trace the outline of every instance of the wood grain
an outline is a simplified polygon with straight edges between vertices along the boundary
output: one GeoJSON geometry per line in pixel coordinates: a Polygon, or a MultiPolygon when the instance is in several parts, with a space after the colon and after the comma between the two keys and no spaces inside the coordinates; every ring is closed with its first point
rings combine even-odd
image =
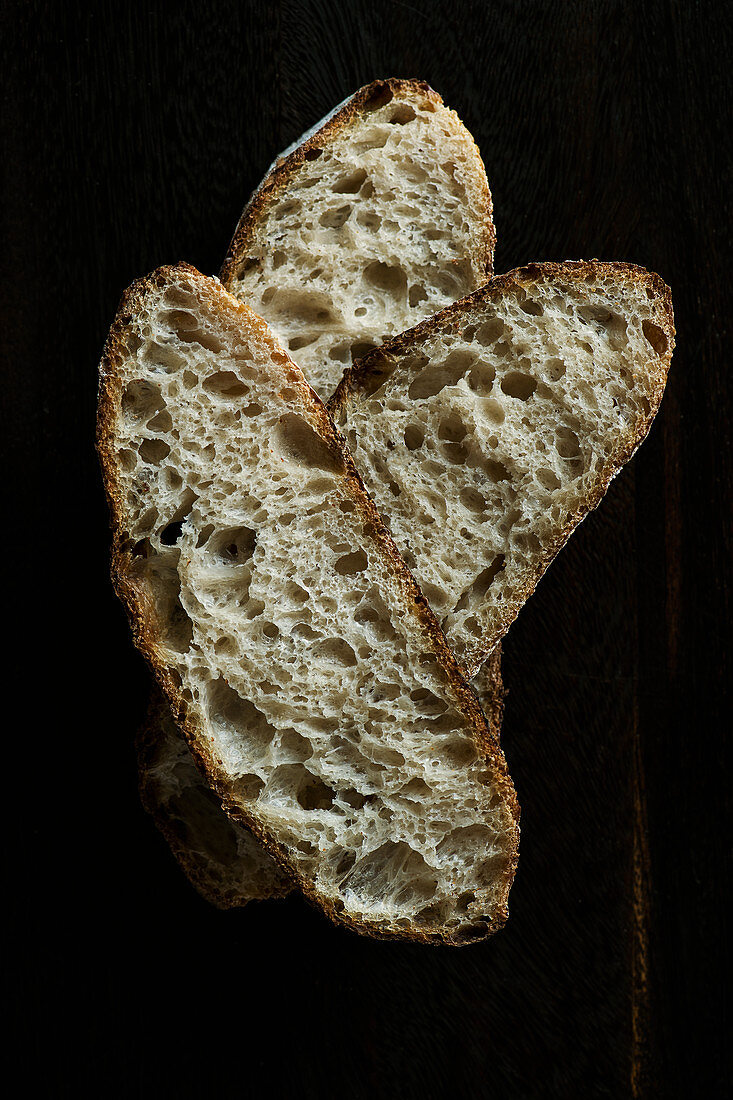
{"type": "Polygon", "coordinates": [[[731,21],[727,8],[679,0],[564,2],[309,0],[131,5],[33,2],[3,4],[3,425],[13,534],[8,594],[18,598],[23,718],[8,729],[8,787],[23,795],[9,838],[20,859],[12,893],[24,1072],[42,1095],[169,1096],[222,1095],[466,1097],[685,1097],[726,1093],[723,975],[729,791],[727,771],[732,473],[729,344],[731,21]],[[496,207],[498,272],[531,260],[601,257],[642,263],[671,284],[679,333],[667,393],[650,438],[553,566],[506,639],[504,740],[523,809],[523,848],[507,928],[492,942],[455,952],[376,944],[333,928],[297,899],[222,915],[193,894],[137,803],[132,736],[144,709],[149,684],[107,580],[107,519],[92,446],[97,360],[121,291],[136,276],[179,258],[216,272],[244,201],[276,153],[357,86],[386,75],[426,78],[463,117],[482,148],[496,207]]]}

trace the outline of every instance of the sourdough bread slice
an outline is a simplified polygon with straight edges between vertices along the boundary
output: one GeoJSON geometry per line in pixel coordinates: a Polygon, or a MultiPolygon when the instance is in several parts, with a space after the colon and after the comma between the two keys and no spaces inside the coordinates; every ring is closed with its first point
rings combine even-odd
{"type": "Polygon", "coordinates": [[[294,885],[275,860],[249,830],[227,816],[218,798],[199,771],[162,695],[157,690],[151,699],[146,720],[136,740],[141,801],[168,843],[171,850],[192,884],[207,901],[222,909],[240,907],[253,900],[284,897],[294,885]]]}
{"type": "Polygon", "coordinates": [[[325,399],[332,393],[345,367],[367,351],[480,286],[491,275],[494,244],[491,198],[479,150],[458,117],[425,82],[392,78],[365,86],[275,162],[243,213],[221,272],[223,285],[265,319],[299,365],[316,392],[325,399]]]}
{"type": "Polygon", "coordinates": [[[532,265],[493,279],[482,289],[372,353],[347,373],[328,406],[346,438],[365,483],[435,613],[466,675],[472,675],[510,625],[553,558],[582,518],[599,503],[610,481],[645,438],[661,400],[674,344],[674,327],[670,292],[659,277],[633,265],[592,262],[532,265]]]}
{"type": "Polygon", "coordinates": [[[347,449],[323,407],[259,316],[186,264],[160,270],[127,291],[109,337],[101,367],[98,445],[113,521],[113,577],[130,614],[136,642],[149,659],[200,764],[231,815],[249,825],[306,893],[334,918],[370,934],[459,944],[483,937],[502,925],[516,862],[519,809],[497,740],[446,644],[443,634],[363,488],[347,449]]]}

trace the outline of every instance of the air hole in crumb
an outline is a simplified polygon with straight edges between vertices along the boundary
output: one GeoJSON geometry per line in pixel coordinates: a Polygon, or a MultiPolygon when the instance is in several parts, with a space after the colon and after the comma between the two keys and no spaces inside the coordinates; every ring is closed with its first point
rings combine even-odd
{"type": "MultiPolygon", "coordinates": [[[[488,346],[492,344],[496,341],[503,335],[505,328],[503,321],[497,316],[486,321],[475,330],[475,340],[484,346],[488,346]]],[[[464,336],[467,340],[469,338],[464,332],[464,336]]]]}
{"type": "Polygon", "coordinates": [[[547,490],[550,491],[560,488],[561,482],[554,472],[546,468],[542,468],[538,470],[536,477],[538,482],[547,490]]]}
{"type": "Polygon", "coordinates": [[[345,205],[338,208],[324,212],[319,219],[319,224],[325,228],[337,229],[341,228],[349,217],[352,211],[351,205],[345,205]]]}
{"type": "Polygon", "coordinates": [[[381,217],[374,212],[367,210],[357,212],[357,222],[365,228],[369,230],[377,230],[381,227],[382,221],[381,217]]]}
{"type": "Polygon", "coordinates": [[[483,403],[482,410],[489,420],[497,424],[503,423],[505,416],[505,411],[499,401],[493,398],[486,398],[483,403]]]}
{"type": "Polygon", "coordinates": [[[335,792],[316,776],[299,786],[297,800],[301,807],[307,811],[329,809],[333,806],[335,792]]]}
{"type": "Polygon", "coordinates": [[[666,334],[661,327],[648,320],[642,321],[642,329],[644,336],[652,347],[656,354],[661,355],[665,353],[668,347],[668,342],[666,334]]]}
{"type": "Polygon", "coordinates": [[[408,425],[404,432],[404,441],[407,448],[412,451],[416,450],[424,443],[424,429],[418,425],[408,425]]]}
{"type": "Polygon", "coordinates": [[[438,430],[438,437],[442,440],[448,441],[456,443],[461,442],[467,434],[467,430],[465,425],[457,413],[453,413],[441,419],[438,430]]]}
{"type": "Polygon", "coordinates": [[[302,417],[291,412],[281,418],[275,430],[273,440],[283,456],[292,462],[310,468],[335,473],[341,473],[343,469],[343,459],[331,444],[322,438],[312,426],[302,417]]]}
{"type": "Polygon", "coordinates": [[[416,802],[421,802],[425,799],[431,797],[431,790],[427,783],[419,777],[415,777],[408,782],[399,792],[402,796],[416,802]]]}
{"type": "Polygon", "coordinates": [[[392,111],[389,117],[389,122],[395,124],[403,125],[412,121],[417,117],[414,109],[409,104],[400,104],[392,111]]]}
{"type": "Polygon", "coordinates": [[[235,373],[228,371],[219,371],[206,378],[203,382],[203,387],[207,392],[226,400],[230,400],[243,396],[248,392],[248,388],[235,373]]]}
{"type": "Polygon", "coordinates": [[[207,693],[207,707],[209,719],[213,725],[226,731],[229,736],[234,735],[245,742],[247,753],[260,756],[265,753],[277,732],[264,715],[252,702],[241,696],[220,677],[208,686],[207,693]]]}
{"type": "Polygon", "coordinates": [[[304,158],[308,161],[313,161],[317,159],[322,155],[323,151],[321,148],[310,148],[305,151],[304,158]]]}
{"type": "Polygon", "coordinates": [[[468,940],[474,940],[487,935],[488,931],[488,925],[481,923],[462,929],[456,933],[457,937],[468,940]]]}
{"type": "Polygon", "coordinates": [[[497,483],[506,480],[510,480],[510,475],[506,466],[497,459],[484,459],[482,465],[487,475],[491,481],[497,483]]]}
{"type": "Polygon", "coordinates": [[[465,373],[467,366],[465,357],[454,354],[441,363],[429,363],[415,377],[408,388],[408,395],[413,400],[420,400],[435,396],[447,387],[455,386],[465,373]]]}
{"type": "Polygon", "coordinates": [[[313,651],[315,657],[327,663],[331,663],[347,667],[354,667],[357,663],[356,654],[352,648],[344,639],[336,638],[331,638],[317,645],[313,651]]]}
{"type": "Polygon", "coordinates": [[[409,288],[408,301],[410,306],[414,308],[422,302],[427,300],[428,295],[423,286],[416,284],[409,288]]]}
{"type": "Polygon", "coordinates": [[[458,911],[464,914],[467,913],[470,904],[476,900],[476,896],[473,891],[469,891],[460,895],[456,903],[456,907],[458,911]]]}
{"type": "Polygon", "coordinates": [[[122,409],[124,414],[128,419],[147,420],[164,408],[165,404],[161,393],[157,386],[143,380],[134,380],[127,385],[122,398],[122,409]]]}
{"type": "Polygon", "coordinates": [[[364,104],[364,108],[370,111],[374,111],[388,104],[393,98],[393,93],[388,84],[384,83],[378,83],[364,104]]]}
{"type": "Polygon", "coordinates": [[[534,392],[537,386],[537,380],[530,375],[516,371],[509,371],[502,379],[501,384],[501,388],[504,393],[511,397],[526,401],[534,392]]]}
{"type": "Polygon", "coordinates": [[[338,877],[345,875],[353,866],[356,858],[355,852],[350,851],[342,854],[339,859],[335,869],[335,872],[338,877]]]}
{"type": "Polygon", "coordinates": [[[434,875],[423,857],[405,842],[388,841],[359,859],[342,883],[342,889],[367,902],[371,899],[378,898],[388,900],[402,890],[409,889],[409,898],[405,898],[401,904],[424,904],[434,897],[437,884],[434,875]]]}
{"type": "Polygon", "coordinates": [[[343,177],[333,185],[331,189],[333,193],[340,194],[357,194],[366,179],[367,173],[362,169],[358,169],[353,172],[343,177]]]}
{"type": "Polygon", "coordinates": [[[377,261],[373,261],[364,270],[364,278],[371,285],[389,294],[395,298],[401,299],[405,297],[407,288],[407,278],[404,270],[398,266],[393,266],[377,261]]]}
{"type": "Polygon", "coordinates": [[[557,381],[566,373],[566,366],[562,359],[554,357],[548,360],[545,365],[545,371],[547,376],[550,381],[557,381]]]}
{"type": "Polygon", "coordinates": [[[261,259],[257,257],[247,257],[239,266],[237,270],[237,276],[241,278],[243,275],[247,274],[261,266],[261,259]]]}
{"type": "Polygon", "coordinates": [[[520,308],[527,314],[534,316],[541,316],[543,312],[541,305],[537,302],[527,298],[526,300],[520,303],[520,308]]]}
{"type": "Polygon", "coordinates": [[[591,304],[578,308],[578,314],[581,319],[587,323],[596,322],[605,325],[612,320],[613,315],[609,310],[600,306],[591,304]]]}
{"type": "Polygon", "coordinates": [[[210,524],[203,527],[200,532],[196,544],[196,549],[203,547],[207,542],[214,530],[214,525],[210,524]]]}
{"type": "Polygon", "coordinates": [[[199,327],[198,322],[191,314],[183,311],[173,311],[167,315],[163,315],[162,319],[168,322],[172,330],[181,342],[191,344],[195,343],[200,345],[201,347],[214,353],[220,352],[223,346],[220,339],[215,335],[199,327]],[[194,323],[191,328],[191,319],[194,323]]]}
{"type": "Polygon", "coordinates": [[[172,418],[166,409],[163,409],[148,422],[148,428],[153,431],[158,432],[167,432],[171,430],[173,426],[172,418]]]}
{"type": "Polygon", "coordinates": [[[368,565],[368,557],[363,551],[359,550],[342,557],[337,560],[334,567],[336,572],[341,575],[354,575],[367,569],[368,565]]]}
{"type": "Polygon", "coordinates": [[[254,553],[256,545],[256,531],[245,526],[225,529],[219,531],[215,539],[211,540],[208,550],[220,561],[226,564],[242,565],[251,558],[254,553]]]}
{"type": "Polygon", "coordinates": [[[310,758],[313,754],[313,747],[309,741],[296,731],[292,729],[288,729],[282,733],[280,743],[280,748],[283,753],[297,761],[302,762],[310,758]]]}
{"type": "Polygon", "coordinates": [[[573,458],[580,454],[580,443],[577,435],[567,427],[559,427],[556,432],[556,441],[555,445],[558,453],[562,458],[573,458]]]}
{"type": "Polygon", "coordinates": [[[492,389],[495,376],[495,368],[490,364],[480,361],[474,365],[468,376],[468,384],[470,388],[480,396],[488,394],[492,389]]]}
{"type": "Polygon", "coordinates": [[[182,533],[183,523],[183,519],[169,524],[163,530],[160,536],[161,542],[167,546],[172,546],[177,543],[182,533]]]}
{"type": "Polygon", "coordinates": [[[140,455],[144,461],[152,464],[156,464],[160,462],[168,456],[170,452],[170,446],[162,440],[156,439],[144,439],[138,448],[140,455]]]}
{"type": "Polygon", "coordinates": [[[288,349],[291,351],[297,351],[314,343],[318,336],[314,334],[294,337],[288,341],[288,349]]]}
{"type": "Polygon", "coordinates": [[[461,504],[469,510],[477,514],[484,512],[487,507],[487,502],[483,495],[475,489],[470,487],[461,489],[459,497],[461,504]]]}
{"type": "Polygon", "coordinates": [[[257,775],[252,773],[241,776],[232,784],[234,795],[246,801],[252,801],[258,798],[265,785],[263,780],[257,775]]]}

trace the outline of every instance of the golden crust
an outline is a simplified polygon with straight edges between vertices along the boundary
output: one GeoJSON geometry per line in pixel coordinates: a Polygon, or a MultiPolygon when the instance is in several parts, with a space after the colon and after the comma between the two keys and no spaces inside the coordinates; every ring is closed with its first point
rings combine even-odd
{"type": "Polygon", "coordinates": [[[167,284],[174,278],[185,274],[195,281],[201,298],[236,317],[243,326],[273,341],[265,322],[217,284],[186,263],[161,267],[126,290],[106,342],[101,362],[97,428],[97,448],[111,516],[112,536],[111,572],[113,584],[128,613],[135,644],[145,656],[200,769],[221,799],[227,814],[245,826],[263,843],[308,899],[337,922],[374,937],[460,946],[499,931],[508,917],[507,901],[518,859],[520,809],[499,741],[498,728],[487,721],[475,693],[466,681],[423,594],[404,563],[371,498],[367,494],[345,442],[319,398],[310,387],[296,364],[282,351],[282,363],[291,384],[295,384],[323,436],[343,462],[343,484],[362,515],[376,546],[394,571],[403,605],[414,611],[433,644],[438,661],[442,664],[457,702],[470,721],[476,746],[492,773],[492,779],[515,823],[512,848],[503,877],[501,899],[496,916],[481,937],[461,938],[460,932],[408,930],[393,925],[387,930],[370,922],[351,918],[298,873],[290,861],[285,847],[278,843],[253,812],[237,803],[231,782],[213,756],[181,692],[181,683],[176,673],[167,666],[157,643],[155,620],[143,587],[135,578],[115,455],[115,429],[121,402],[121,367],[126,356],[125,330],[148,293],[167,284]]]}
{"type": "MultiPolygon", "coordinates": [[[[483,287],[372,351],[345,372],[339,385],[328,402],[328,409],[335,420],[345,412],[349,403],[374,390],[375,384],[389,373],[395,360],[438,333],[455,331],[463,322],[466,314],[505,293],[528,287],[539,281],[583,282],[608,275],[623,276],[645,286],[649,297],[657,306],[656,318],[667,339],[667,349],[658,359],[649,411],[637,431],[612,462],[599,472],[598,481],[588,503],[573,514],[544,552],[541,575],[585,516],[599,504],[613,478],[633,455],[648,433],[662,399],[674,346],[675,331],[671,291],[657,274],[632,264],[592,260],[530,264],[493,278],[483,287]]],[[[500,618],[500,638],[504,635],[537,584],[536,580],[527,584],[500,618]]],[[[464,676],[475,676],[497,639],[491,638],[486,651],[464,665],[464,676]]]]}
{"type": "MultiPolygon", "coordinates": [[[[252,195],[241,216],[228,250],[220,274],[222,284],[230,290],[236,278],[239,265],[243,262],[252,243],[256,227],[272,205],[278,201],[302,164],[310,158],[315,150],[332,141],[354,121],[368,111],[371,105],[380,105],[386,96],[392,96],[405,91],[422,96],[440,107],[444,107],[442,98],[427,83],[418,80],[390,78],[376,81],[360,89],[330,118],[315,132],[286,156],[278,160],[252,195]]],[[[486,177],[483,171],[474,174],[474,184],[482,193],[482,206],[486,212],[483,237],[479,247],[474,254],[479,270],[489,277],[493,270],[493,260],[496,238],[493,222],[492,200],[486,177]]],[[[474,143],[477,159],[483,169],[483,165],[478,148],[474,143]]]]}

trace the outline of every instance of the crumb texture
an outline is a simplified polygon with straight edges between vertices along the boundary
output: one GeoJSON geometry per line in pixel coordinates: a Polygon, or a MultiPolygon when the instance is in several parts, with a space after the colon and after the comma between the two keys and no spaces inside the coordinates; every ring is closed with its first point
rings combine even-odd
{"type": "Polygon", "coordinates": [[[668,293],[658,277],[625,265],[586,264],[539,265],[524,272],[495,279],[487,288],[370,356],[346,378],[331,405],[367,487],[468,674],[472,674],[508,628],[551,560],[583,516],[598,503],[609,482],[644,437],[660,402],[672,351],[674,330],[668,293]]]}
{"type": "Polygon", "coordinates": [[[452,663],[430,613],[415,601],[416,591],[353,472],[347,453],[299,372],[254,313],[232,300],[218,285],[183,266],[159,272],[128,295],[102,365],[100,451],[116,522],[118,587],[132,609],[138,638],[186,711],[188,733],[232,812],[242,816],[324,908],[372,932],[465,942],[485,935],[503,922],[516,856],[516,803],[500,752],[452,663]]]}
{"type": "Polygon", "coordinates": [[[494,238],[490,196],[479,151],[458,117],[441,103],[439,97],[408,81],[377,84],[370,95],[359,95],[334,119],[267,177],[244,214],[222,277],[228,289],[266,319],[319,394],[325,398],[333,391],[345,367],[386,340],[480,286],[490,274],[494,238]]]}

